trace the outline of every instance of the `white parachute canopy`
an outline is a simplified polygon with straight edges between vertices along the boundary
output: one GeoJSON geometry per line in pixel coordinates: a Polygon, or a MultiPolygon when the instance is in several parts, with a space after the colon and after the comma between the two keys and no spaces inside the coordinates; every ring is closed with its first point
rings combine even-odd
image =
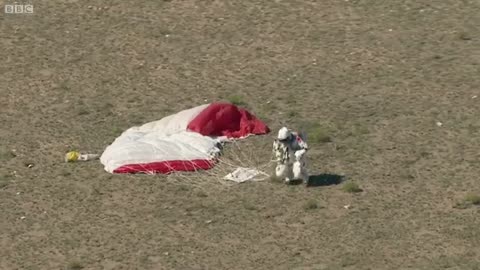
{"type": "Polygon", "coordinates": [[[139,127],[132,127],[124,132],[105,150],[100,159],[106,170],[111,173],[162,173],[166,174],[176,171],[193,171],[201,169],[211,169],[215,164],[216,158],[220,150],[219,144],[231,139],[239,139],[255,134],[265,134],[269,132],[268,126],[246,110],[229,103],[211,103],[185,110],[156,121],[145,124],[139,127]]]}

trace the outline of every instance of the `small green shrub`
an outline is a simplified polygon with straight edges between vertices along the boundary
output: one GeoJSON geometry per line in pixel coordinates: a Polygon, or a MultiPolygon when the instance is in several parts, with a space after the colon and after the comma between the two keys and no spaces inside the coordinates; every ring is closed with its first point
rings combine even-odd
{"type": "Polygon", "coordinates": [[[328,130],[319,126],[315,126],[310,128],[307,130],[307,142],[314,143],[325,143],[332,142],[332,138],[329,134],[328,130]]]}
{"type": "Polygon", "coordinates": [[[4,175],[0,175],[0,189],[6,187],[10,182],[11,178],[13,178],[13,176],[9,174],[2,174],[4,175]]]}
{"type": "Polygon", "coordinates": [[[312,199],[312,200],[307,201],[304,205],[304,209],[307,210],[311,210],[318,209],[319,207],[317,201],[316,201],[312,199]]]}
{"type": "Polygon", "coordinates": [[[475,194],[467,194],[465,198],[465,202],[475,205],[480,205],[480,196],[475,194]]]}
{"type": "Polygon", "coordinates": [[[458,38],[461,40],[471,40],[472,38],[470,34],[464,31],[459,33],[458,34],[458,38]]]}
{"type": "Polygon", "coordinates": [[[359,187],[359,185],[354,182],[348,182],[343,185],[342,190],[349,193],[356,193],[364,191],[359,187]]]}
{"type": "Polygon", "coordinates": [[[84,266],[82,265],[78,262],[71,262],[70,264],[69,262],[67,269],[70,270],[79,270],[84,269],[84,266]]]}
{"type": "Polygon", "coordinates": [[[199,197],[204,198],[208,197],[208,194],[201,190],[200,190],[196,192],[196,195],[199,197]]]}
{"type": "Polygon", "coordinates": [[[242,96],[236,95],[232,95],[234,96],[230,96],[228,99],[229,102],[237,106],[246,106],[247,104],[244,100],[242,96]]]}
{"type": "Polygon", "coordinates": [[[243,205],[246,210],[248,210],[252,211],[257,210],[257,207],[253,204],[249,202],[244,202],[243,205]]]}
{"type": "Polygon", "coordinates": [[[453,208],[460,209],[466,209],[472,206],[473,205],[480,205],[480,196],[476,194],[469,193],[462,199],[464,200],[459,201],[454,204],[453,208]]]}
{"type": "Polygon", "coordinates": [[[5,179],[0,179],[0,189],[6,187],[9,183],[9,181],[5,179]]]}
{"type": "Polygon", "coordinates": [[[294,118],[298,116],[299,115],[297,111],[291,110],[293,111],[289,111],[287,115],[289,118],[294,118]]]}
{"type": "Polygon", "coordinates": [[[16,157],[16,154],[14,152],[6,150],[0,150],[0,160],[5,161],[7,161],[16,157]]]}
{"type": "Polygon", "coordinates": [[[467,209],[469,206],[469,204],[463,201],[461,202],[454,203],[456,204],[452,207],[454,208],[459,209],[467,209]]]}

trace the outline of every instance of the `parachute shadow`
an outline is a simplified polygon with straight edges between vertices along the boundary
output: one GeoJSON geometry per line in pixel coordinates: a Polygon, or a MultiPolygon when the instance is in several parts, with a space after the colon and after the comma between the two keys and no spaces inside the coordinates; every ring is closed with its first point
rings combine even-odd
{"type": "Polygon", "coordinates": [[[343,182],[344,180],[344,176],[335,174],[330,174],[326,173],[326,174],[311,175],[309,178],[307,185],[309,187],[324,186],[337,185],[343,182]]]}

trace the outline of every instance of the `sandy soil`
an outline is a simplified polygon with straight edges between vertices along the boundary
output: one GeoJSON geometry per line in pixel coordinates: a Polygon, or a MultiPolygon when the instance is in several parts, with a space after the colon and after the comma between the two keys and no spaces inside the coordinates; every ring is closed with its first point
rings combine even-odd
{"type": "MultiPolygon", "coordinates": [[[[480,269],[480,210],[479,206],[457,207],[467,194],[480,194],[479,176],[480,144],[480,73],[480,2],[472,0],[375,1],[371,0],[179,1],[144,1],[55,0],[34,2],[34,14],[0,14],[0,163],[0,269],[392,269],[480,269]],[[228,186],[209,173],[162,176],[106,174],[99,162],[65,164],[62,157],[70,148],[99,153],[126,128],[157,119],[177,111],[215,100],[227,100],[235,95],[275,130],[284,124],[296,128],[318,126],[314,130],[332,139],[311,142],[310,167],[317,178],[328,173],[359,184],[363,192],[353,194],[342,191],[342,182],[324,179],[314,186],[289,186],[269,181],[228,186]]],[[[249,139],[235,147],[268,163],[271,136],[249,139]]]]}

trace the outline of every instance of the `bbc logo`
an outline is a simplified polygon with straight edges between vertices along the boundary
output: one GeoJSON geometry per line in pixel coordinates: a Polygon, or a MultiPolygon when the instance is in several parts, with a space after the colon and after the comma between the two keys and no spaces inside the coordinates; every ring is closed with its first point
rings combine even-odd
{"type": "Polygon", "coordinates": [[[20,5],[17,4],[13,5],[5,5],[5,13],[10,14],[32,14],[33,12],[33,5],[25,4],[27,5],[20,5]]]}

